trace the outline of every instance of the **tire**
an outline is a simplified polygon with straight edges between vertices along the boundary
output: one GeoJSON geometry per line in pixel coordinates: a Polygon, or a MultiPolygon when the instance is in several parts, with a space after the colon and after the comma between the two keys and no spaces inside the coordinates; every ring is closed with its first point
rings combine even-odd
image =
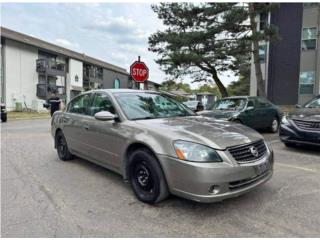
{"type": "Polygon", "coordinates": [[[277,133],[279,129],[279,122],[278,118],[274,117],[269,128],[269,131],[272,133],[277,133]]]}
{"type": "Polygon", "coordinates": [[[288,142],[284,143],[286,147],[291,148],[295,147],[297,146],[293,143],[289,143],[288,142]]]}
{"type": "Polygon", "coordinates": [[[58,131],[56,134],[55,138],[57,151],[58,155],[60,160],[65,161],[67,161],[73,159],[73,155],[70,152],[68,148],[67,142],[63,133],[61,132],[63,131],[58,131]]]}
{"type": "Polygon", "coordinates": [[[145,203],[152,204],[157,203],[163,200],[168,197],[169,193],[165,177],[163,173],[159,163],[155,156],[147,149],[138,149],[131,154],[128,161],[129,167],[129,180],[136,196],[139,200],[145,203]]]}

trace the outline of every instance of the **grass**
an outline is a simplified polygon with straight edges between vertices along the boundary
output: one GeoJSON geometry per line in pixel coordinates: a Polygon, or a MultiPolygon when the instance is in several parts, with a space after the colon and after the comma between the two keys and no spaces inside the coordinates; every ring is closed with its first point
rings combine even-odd
{"type": "Polygon", "coordinates": [[[49,119],[50,117],[50,113],[48,112],[21,112],[9,111],[11,112],[7,112],[7,117],[9,121],[12,120],[23,120],[40,119],[49,119]]]}

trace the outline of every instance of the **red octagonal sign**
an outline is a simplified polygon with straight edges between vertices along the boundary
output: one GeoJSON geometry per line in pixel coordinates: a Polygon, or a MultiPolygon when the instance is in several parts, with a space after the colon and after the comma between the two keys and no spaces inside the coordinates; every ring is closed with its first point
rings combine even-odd
{"type": "Polygon", "coordinates": [[[148,80],[149,73],[149,69],[148,68],[145,64],[144,62],[139,61],[135,61],[130,67],[130,74],[133,79],[137,82],[142,83],[148,80]]]}

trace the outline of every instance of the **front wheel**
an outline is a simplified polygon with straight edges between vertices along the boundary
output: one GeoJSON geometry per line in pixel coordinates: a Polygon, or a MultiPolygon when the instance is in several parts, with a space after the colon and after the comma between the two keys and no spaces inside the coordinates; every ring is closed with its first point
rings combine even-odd
{"type": "Polygon", "coordinates": [[[62,131],[58,131],[56,134],[55,138],[57,151],[58,155],[60,159],[61,160],[65,161],[70,160],[74,157],[73,156],[70,152],[68,148],[68,147],[64,134],[63,135],[62,131]]]}
{"type": "Polygon", "coordinates": [[[147,149],[138,149],[131,154],[129,158],[129,179],[136,197],[141,201],[146,203],[153,204],[161,201],[165,199],[169,194],[168,189],[164,175],[158,161],[151,152],[147,149]]]}
{"type": "Polygon", "coordinates": [[[277,118],[273,118],[272,123],[271,121],[271,126],[269,128],[270,132],[274,133],[278,132],[279,128],[279,120],[277,118]]]}

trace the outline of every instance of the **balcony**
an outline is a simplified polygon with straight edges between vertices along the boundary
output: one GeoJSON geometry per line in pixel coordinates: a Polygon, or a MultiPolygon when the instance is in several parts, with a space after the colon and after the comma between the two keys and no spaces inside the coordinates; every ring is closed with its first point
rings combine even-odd
{"type": "Polygon", "coordinates": [[[85,66],[83,70],[83,86],[85,90],[90,90],[99,88],[102,86],[103,76],[103,72],[102,68],[95,67],[91,66],[85,66]]]}
{"type": "Polygon", "coordinates": [[[47,59],[39,59],[37,60],[36,61],[36,71],[39,73],[56,76],[66,76],[66,64],[64,63],[60,63],[53,60],[47,59]]]}
{"type": "Polygon", "coordinates": [[[66,90],[64,86],[50,85],[45,84],[41,83],[40,83],[36,85],[37,89],[36,93],[37,97],[44,99],[47,99],[49,97],[49,93],[54,90],[55,91],[57,96],[61,98],[65,98],[64,97],[66,93],[66,90]]]}

